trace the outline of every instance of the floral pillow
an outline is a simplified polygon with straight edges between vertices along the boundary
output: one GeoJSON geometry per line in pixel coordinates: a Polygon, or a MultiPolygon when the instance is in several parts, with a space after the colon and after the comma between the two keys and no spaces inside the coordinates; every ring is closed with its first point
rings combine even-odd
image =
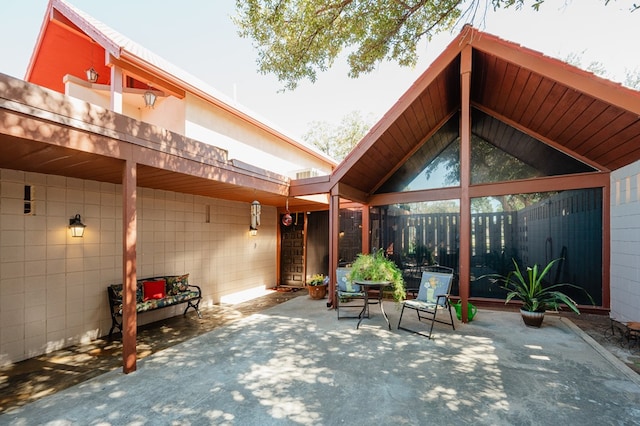
{"type": "MultiPolygon", "coordinates": [[[[124,289],[122,284],[112,284],[111,287],[113,291],[115,299],[123,300],[123,295],[124,289]]],[[[139,303],[143,301],[143,285],[142,281],[138,281],[136,291],[136,302],[139,303]]]]}
{"type": "Polygon", "coordinates": [[[176,295],[180,293],[188,290],[188,282],[189,274],[183,274],[185,275],[167,277],[167,293],[170,295],[176,295]]]}

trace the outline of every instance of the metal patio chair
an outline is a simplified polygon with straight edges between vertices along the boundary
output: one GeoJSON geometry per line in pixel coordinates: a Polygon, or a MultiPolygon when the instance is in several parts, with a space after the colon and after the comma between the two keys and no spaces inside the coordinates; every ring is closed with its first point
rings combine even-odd
{"type": "Polygon", "coordinates": [[[453,280],[453,269],[441,266],[429,266],[423,271],[417,298],[403,301],[402,308],[397,328],[425,336],[431,339],[433,328],[436,322],[452,326],[455,331],[455,327],[449,297],[453,280]],[[425,320],[430,321],[430,326],[428,335],[423,332],[410,329],[401,325],[405,309],[411,309],[416,311],[419,323],[425,320]],[[446,315],[447,310],[449,314],[449,321],[446,321],[446,316],[442,319],[437,318],[438,314],[442,315],[446,315]]]}
{"type": "Polygon", "coordinates": [[[336,271],[336,287],[335,302],[338,319],[349,318],[360,318],[362,312],[364,312],[365,294],[360,286],[351,282],[348,277],[351,268],[343,267],[339,267],[336,271]],[[345,309],[352,310],[357,309],[358,315],[340,315],[340,309],[345,309]]]}

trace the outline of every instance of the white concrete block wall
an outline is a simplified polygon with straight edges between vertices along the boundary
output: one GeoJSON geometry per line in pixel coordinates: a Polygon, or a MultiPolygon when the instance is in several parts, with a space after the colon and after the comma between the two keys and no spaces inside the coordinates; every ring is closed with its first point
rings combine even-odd
{"type": "MultiPolygon", "coordinates": [[[[32,357],[81,342],[88,342],[107,333],[111,324],[107,303],[106,288],[109,284],[122,282],[122,203],[120,186],[68,178],[0,169],[0,365],[32,357]],[[87,227],[83,238],[72,238],[68,229],[69,219],[79,213],[87,227]],[[24,215],[24,185],[31,185],[35,193],[35,215],[24,215]]],[[[201,286],[203,293],[202,307],[216,304],[235,294],[250,294],[252,290],[276,287],[276,239],[277,209],[263,206],[261,226],[256,237],[249,236],[249,204],[142,188],[138,188],[138,225],[137,270],[139,278],[160,275],[190,273],[190,282],[201,286]],[[210,221],[206,222],[208,208],[210,221]]],[[[138,323],[143,324],[183,313],[184,305],[139,315],[138,323]]]]}
{"type": "Polygon", "coordinates": [[[640,321],[640,257],[640,161],[615,171],[611,175],[612,194],[611,199],[611,317],[623,322],[632,321],[640,321]]]}

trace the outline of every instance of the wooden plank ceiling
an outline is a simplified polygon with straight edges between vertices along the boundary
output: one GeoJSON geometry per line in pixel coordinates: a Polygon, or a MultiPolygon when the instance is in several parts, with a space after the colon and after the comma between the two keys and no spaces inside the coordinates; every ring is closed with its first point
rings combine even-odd
{"type": "Polygon", "coordinates": [[[430,79],[426,85],[414,85],[361,142],[347,159],[334,172],[332,184],[345,184],[369,196],[381,188],[394,186],[388,178],[401,179],[420,169],[444,148],[442,144],[452,142],[459,134],[458,113],[461,107],[460,68],[460,52],[470,44],[472,49],[471,93],[472,133],[550,175],[597,170],[610,172],[640,159],[640,93],[491,35],[466,27],[470,33],[461,33],[431,66],[440,68],[438,72],[428,69],[423,76],[430,79]]]}

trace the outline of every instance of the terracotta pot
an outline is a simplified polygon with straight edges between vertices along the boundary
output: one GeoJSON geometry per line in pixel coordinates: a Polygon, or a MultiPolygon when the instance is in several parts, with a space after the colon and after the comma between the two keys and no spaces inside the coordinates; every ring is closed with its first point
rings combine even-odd
{"type": "Polygon", "coordinates": [[[543,322],[544,316],[544,312],[534,312],[528,311],[521,309],[520,312],[526,326],[539,328],[543,322]]]}
{"type": "Polygon", "coordinates": [[[317,300],[322,299],[326,296],[327,285],[323,283],[323,285],[312,286],[308,286],[309,295],[311,299],[317,300]]]}

